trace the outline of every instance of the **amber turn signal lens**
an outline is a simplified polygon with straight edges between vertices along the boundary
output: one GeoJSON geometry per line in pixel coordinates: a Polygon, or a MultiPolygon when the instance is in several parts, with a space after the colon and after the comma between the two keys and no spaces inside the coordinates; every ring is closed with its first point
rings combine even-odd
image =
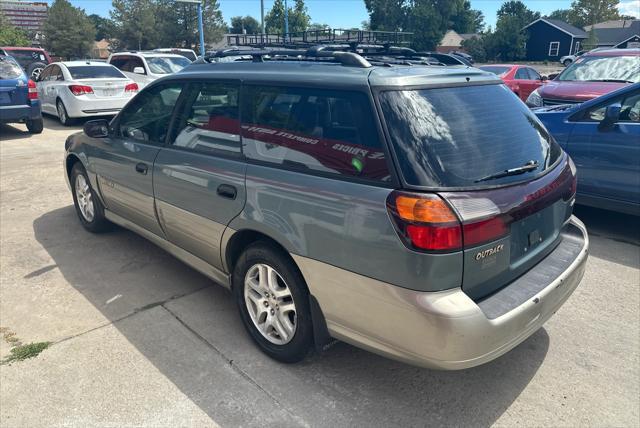
{"type": "Polygon", "coordinates": [[[399,195],[396,199],[396,206],[398,214],[403,220],[415,222],[430,223],[439,223],[458,222],[457,217],[451,209],[443,200],[436,196],[420,197],[415,197],[403,195],[399,195]]]}

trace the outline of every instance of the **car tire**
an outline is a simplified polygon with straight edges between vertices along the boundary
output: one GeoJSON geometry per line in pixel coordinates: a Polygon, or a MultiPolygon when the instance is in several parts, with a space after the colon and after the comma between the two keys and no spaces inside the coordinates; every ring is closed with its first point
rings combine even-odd
{"type": "Polygon", "coordinates": [[[47,64],[40,62],[35,62],[31,64],[30,64],[27,69],[27,74],[31,80],[36,81],[38,78],[43,69],[47,66],[47,64]]]}
{"type": "Polygon", "coordinates": [[[72,168],[70,180],[74,204],[78,217],[83,227],[87,230],[93,233],[101,233],[110,230],[113,225],[106,218],[104,214],[104,207],[92,188],[91,183],[85,169],[79,161],[72,168]]]}
{"type": "Polygon", "coordinates": [[[71,126],[73,123],[73,119],[69,117],[66,108],[63,103],[62,100],[58,99],[56,103],[56,109],[58,118],[60,122],[63,126],[71,126]]]}
{"type": "Polygon", "coordinates": [[[289,257],[281,250],[265,242],[258,242],[248,247],[239,258],[232,275],[232,284],[234,296],[244,325],[252,339],[264,353],[276,360],[286,363],[294,363],[302,360],[311,352],[313,341],[313,327],[311,318],[308,289],[300,272],[289,257]]]}
{"type": "Polygon", "coordinates": [[[30,134],[38,134],[42,133],[43,129],[43,121],[42,117],[37,119],[27,120],[26,122],[26,126],[30,134]]]}
{"type": "Polygon", "coordinates": [[[566,59],[563,63],[564,66],[567,67],[572,64],[572,61],[570,59],[566,59]]]}

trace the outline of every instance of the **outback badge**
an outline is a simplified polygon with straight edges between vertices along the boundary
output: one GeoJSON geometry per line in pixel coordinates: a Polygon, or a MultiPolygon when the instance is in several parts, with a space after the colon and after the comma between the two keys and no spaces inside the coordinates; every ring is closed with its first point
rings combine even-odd
{"type": "Polygon", "coordinates": [[[481,260],[489,256],[496,254],[500,252],[504,249],[504,244],[500,244],[491,248],[478,252],[475,256],[475,260],[481,260]]]}

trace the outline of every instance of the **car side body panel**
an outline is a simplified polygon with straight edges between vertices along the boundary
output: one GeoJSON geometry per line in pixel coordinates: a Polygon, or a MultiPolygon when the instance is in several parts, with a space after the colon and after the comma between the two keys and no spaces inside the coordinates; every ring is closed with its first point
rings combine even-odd
{"type": "Polygon", "coordinates": [[[386,209],[386,199],[392,189],[382,187],[334,179],[264,166],[248,164],[246,181],[247,195],[246,205],[241,214],[229,224],[233,230],[255,230],[273,238],[293,254],[315,260],[402,287],[430,291],[435,291],[460,286],[462,281],[462,253],[438,254],[427,254],[406,249],[394,229],[386,209]]]}

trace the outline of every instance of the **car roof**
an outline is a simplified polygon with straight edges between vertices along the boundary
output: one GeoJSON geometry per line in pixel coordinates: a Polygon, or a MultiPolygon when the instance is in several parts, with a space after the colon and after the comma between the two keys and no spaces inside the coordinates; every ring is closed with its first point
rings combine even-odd
{"type": "Polygon", "coordinates": [[[137,55],[145,57],[169,57],[184,58],[183,56],[176,54],[166,52],[152,51],[132,51],[130,52],[121,52],[113,53],[112,56],[127,55],[137,55]]]}
{"type": "Polygon", "coordinates": [[[584,56],[640,56],[640,48],[629,48],[623,49],[613,48],[611,49],[604,49],[593,51],[588,52],[583,55],[584,56]]]}
{"type": "Polygon", "coordinates": [[[98,61],[83,60],[79,60],[75,61],[64,61],[53,63],[54,64],[60,64],[64,65],[68,67],[79,66],[100,66],[113,67],[113,65],[104,62],[98,61]]]}
{"type": "Polygon", "coordinates": [[[531,67],[527,65],[517,64],[483,64],[477,66],[478,68],[487,67],[491,67],[495,66],[500,67],[508,67],[512,68],[517,67],[531,67]]]}
{"type": "Polygon", "coordinates": [[[2,46],[1,49],[8,50],[19,50],[38,51],[45,51],[45,50],[41,48],[29,47],[10,47],[2,46]]]}
{"type": "Polygon", "coordinates": [[[238,80],[267,84],[275,84],[323,86],[329,88],[341,88],[375,86],[384,87],[421,86],[448,83],[486,82],[491,83],[502,83],[500,79],[492,73],[486,72],[473,67],[455,66],[386,65],[382,66],[360,67],[345,66],[337,63],[306,61],[285,61],[271,60],[264,62],[240,61],[221,63],[193,63],[181,71],[161,80],[187,78],[197,79],[215,76],[221,79],[238,80]]]}

